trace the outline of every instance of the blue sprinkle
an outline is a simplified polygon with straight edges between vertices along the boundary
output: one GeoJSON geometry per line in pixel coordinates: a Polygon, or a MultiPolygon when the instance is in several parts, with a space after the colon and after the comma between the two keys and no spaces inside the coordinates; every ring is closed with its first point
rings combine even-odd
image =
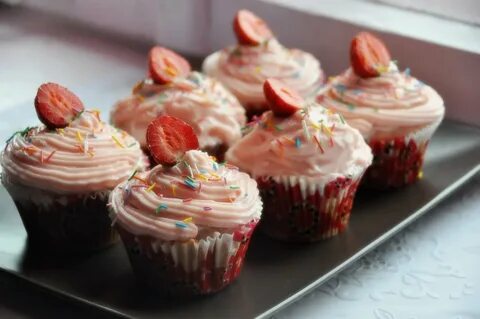
{"type": "Polygon", "coordinates": [[[175,225],[176,227],[184,229],[188,227],[187,226],[186,223],[178,221],[175,223],[175,225]]]}
{"type": "Polygon", "coordinates": [[[295,140],[295,144],[296,148],[300,148],[301,144],[301,141],[299,137],[296,137],[295,140]]]}
{"type": "Polygon", "coordinates": [[[336,84],[335,87],[340,93],[341,94],[343,94],[346,90],[347,89],[345,85],[343,84],[336,84]]]}
{"type": "Polygon", "coordinates": [[[411,72],[410,68],[407,67],[404,72],[406,76],[410,76],[411,72]]]}
{"type": "Polygon", "coordinates": [[[166,204],[161,204],[157,207],[156,211],[157,213],[161,210],[163,210],[168,209],[168,205],[166,204]]]}

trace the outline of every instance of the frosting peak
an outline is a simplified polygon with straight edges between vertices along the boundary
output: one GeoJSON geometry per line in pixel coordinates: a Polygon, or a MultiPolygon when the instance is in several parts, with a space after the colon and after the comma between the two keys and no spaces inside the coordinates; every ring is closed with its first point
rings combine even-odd
{"type": "Polygon", "coordinates": [[[121,186],[115,189],[111,196],[112,207],[115,219],[131,232],[138,235],[148,235],[165,240],[186,240],[212,234],[214,230],[231,229],[259,218],[262,206],[256,183],[247,174],[239,172],[237,168],[227,164],[218,164],[205,152],[195,150],[187,152],[181,162],[170,168],[159,165],[148,172],[138,174],[121,186]]]}
{"type": "Polygon", "coordinates": [[[271,111],[267,112],[255,123],[251,124],[252,130],[230,149],[225,158],[256,177],[269,176],[300,176],[315,182],[327,182],[339,176],[354,175],[371,164],[372,157],[371,152],[359,132],[346,124],[341,116],[333,113],[318,105],[314,104],[298,111],[288,118],[275,117],[271,111]]]}
{"type": "Polygon", "coordinates": [[[241,128],[246,122],[245,112],[236,98],[214,79],[209,78],[198,72],[191,72],[187,78],[175,78],[172,83],[164,84],[156,84],[149,80],[145,80],[135,87],[132,96],[122,100],[115,105],[111,114],[112,122],[117,126],[127,131],[140,141],[142,146],[146,146],[145,134],[148,124],[157,117],[161,115],[170,115],[183,120],[192,126],[198,137],[201,148],[213,147],[219,144],[230,145],[241,137],[241,128]]]}
{"type": "Polygon", "coordinates": [[[135,167],[142,169],[144,165],[144,158],[138,143],[126,133],[101,122],[98,111],[83,111],[70,125],[63,129],[50,130],[42,126],[30,129],[22,134],[16,133],[7,144],[2,157],[2,165],[5,173],[10,180],[29,186],[47,190],[60,194],[77,193],[84,193],[110,190],[129,176],[135,167]]]}
{"type": "Polygon", "coordinates": [[[444,113],[443,100],[433,89],[410,75],[409,68],[401,73],[395,64],[391,63],[388,69],[379,76],[371,78],[360,78],[350,69],[331,81],[323,94],[319,96],[319,100],[325,107],[342,113],[350,125],[360,130],[364,137],[388,135],[392,133],[404,134],[426,125],[440,121],[444,113]]]}
{"type": "Polygon", "coordinates": [[[265,101],[262,88],[264,81],[268,78],[274,78],[281,79],[288,86],[297,91],[304,97],[311,97],[316,93],[323,82],[323,73],[320,68],[319,62],[310,54],[297,49],[288,49],[284,47],[275,39],[271,39],[260,45],[254,46],[240,45],[232,46],[211,55],[204,61],[203,70],[208,74],[217,78],[236,95],[242,104],[249,106],[263,107],[265,101]]]}

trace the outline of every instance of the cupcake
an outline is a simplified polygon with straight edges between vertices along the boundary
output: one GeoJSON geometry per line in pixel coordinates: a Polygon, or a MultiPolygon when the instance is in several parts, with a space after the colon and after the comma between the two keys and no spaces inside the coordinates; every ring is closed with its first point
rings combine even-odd
{"type": "Polygon", "coordinates": [[[408,69],[400,71],[381,40],[366,32],[362,32],[353,39],[350,51],[351,67],[342,74],[331,79],[326,90],[319,95],[318,101],[328,108],[343,115],[348,123],[359,130],[372,149],[374,156],[373,163],[367,171],[361,185],[371,188],[383,189],[403,186],[414,182],[423,176],[422,169],[425,151],[431,138],[444,116],[444,104],[442,99],[434,89],[413,77],[408,69]]]}
{"type": "Polygon", "coordinates": [[[260,229],[269,236],[280,240],[294,242],[311,242],[330,237],[344,230],[347,226],[357,186],[364,172],[371,162],[372,154],[359,132],[346,124],[341,115],[332,112],[313,102],[307,102],[292,89],[276,79],[269,79],[264,84],[265,96],[272,110],[263,114],[259,120],[250,124],[251,130],[227,152],[226,159],[257,180],[264,205],[260,229]]]}
{"type": "Polygon", "coordinates": [[[205,73],[220,80],[239,100],[245,108],[249,118],[268,110],[268,106],[264,96],[262,87],[264,82],[267,78],[275,78],[280,79],[305,98],[314,98],[324,81],[324,75],[319,62],[313,55],[297,49],[288,49],[281,45],[275,37],[265,22],[248,10],[241,10],[236,14],[233,25],[238,44],[214,53],[207,57],[203,64],[203,69],[205,73]]]}
{"type": "Polygon", "coordinates": [[[52,251],[74,252],[91,250],[107,246],[115,241],[118,237],[112,229],[106,205],[110,193],[118,183],[125,181],[135,169],[143,169],[145,159],[138,142],[124,132],[107,125],[100,120],[98,111],[85,110],[80,99],[67,89],[57,84],[49,83],[40,86],[35,101],[35,107],[39,118],[44,125],[26,128],[23,132],[17,132],[9,139],[1,157],[2,172],[1,181],[14,201],[27,232],[30,243],[52,251]]]}
{"type": "Polygon", "coordinates": [[[152,157],[158,164],[150,171],[138,173],[129,180],[115,188],[110,197],[111,218],[123,241],[134,271],[140,281],[166,294],[207,294],[215,292],[225,287],[238,277],[249,244],[250,238],[261,215],[262,204],[256,182],[233,166],[219,163],[205,152],[197,150],[199,143],[192,127],[177,118],[166,116],[161,116],[153,121],[147,128],[146,138],[152,157]]]}
{"type": "Polygon", "coordinates": [[[116,103],[111,113],[111,120],[114,125],[126,131],[137,139],[146,151],[145,131],[150,122],[160,115],[170,115],[181,119],[191,125],[198,137],[201,149],[222,160],[226,149],[241,137],[241,129],[246,121],[245,112],[236,98],[217,81],[198,72],[192,71],[189,64],[184,58],[169,50],[161,47],[154,47],[149,53],[149,77],[136,85],[133,89],[132,95],[116,103]]]}

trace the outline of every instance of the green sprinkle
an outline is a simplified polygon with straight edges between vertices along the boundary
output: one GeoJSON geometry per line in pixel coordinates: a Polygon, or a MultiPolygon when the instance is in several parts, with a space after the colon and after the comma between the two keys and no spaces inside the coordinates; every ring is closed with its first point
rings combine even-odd
{"type": "Polygon", "coordinates": [[[339,114],[340,119],[343,125],[344,124],[346,123],[344,118],[343,115],[339,114]]]}
{"type": "Polygon", "coordinates": [[[136,145],[138,143],[134,142],[132,143],[129,145],[128,144],[128,148],[130,148],[136,145]]]}
{"type": "Polygon", "coordinates": [[[127,181],[130,181],[132,178],[133,180],[133,178],[136,174],[138,170],[139,169],[135,169],[134,171],[128,179],[127,181]]]}
{"type": "Polygon", "coordinates": [[[356,107],[352,104],[347,104],[348,109],[351,111],[353,111],[355,108],[356,107]]]}
{"type": "Polygon", "coordinates": [[[240,187],[235,185],[233,185],[229,187],[231,188],[229,189],[239,189],[240,187]]]}
{"type": "Polygon", "coordinates": [[[277,131],[282,131],[283,129],[278,125],[276,125],[274,126],[277,131]]]}
{"type": "Polygon", "coordinates": [[[19,134],[23,137],[25,137],[27,135],[29,131],[35,128],[36,127],[27,127],[23,130],[20,130],[13,133],[6,141],[7,145],[17,134],[19,134]]]}

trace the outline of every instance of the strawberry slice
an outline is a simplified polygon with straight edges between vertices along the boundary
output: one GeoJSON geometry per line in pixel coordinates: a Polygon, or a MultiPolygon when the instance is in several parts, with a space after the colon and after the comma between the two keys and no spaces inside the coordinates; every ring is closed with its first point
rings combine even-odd
{"type": "Polygon", "coordinates": [[[160,116],[154,120],[148,125],[146,133],[146,139],[148,147],[153,158],[157,163],[166,166],[173,166],[182,158],[186,151],[196,149],[198,149],[199,145],[197,137],[192,127],[183,121],[177,118],[169,116],[160,116]]]}
{"type": "Polygon", "coordinates": [[[351,43],[350,54],[351,65],[355,73],[359,76],[365,78],[380,76],[382,69],[388,68],[391,58],[387,48],[381,40],[370,33],[366,32],[361,32],[355,36],[351,43]]]}
{"type": "Polygon", "coordinates": [[[41,122],[45,124],[50,129],[66,127],[78,114],[84,110],[83,104],[79,98],[76,95],[66,88],[55,83],[45,83],[39,87],[34,102],[37,115],[41,122]]]}
{"type": "Polygon", "coordinates": [[[272,38],[273,34],[264,20],[263,20],[250,11],[246,10],[239,10],[236,15],[233,24],[233,28],[236,35],[239,43],[244,45],[248,45],[255,46],[263,43],[263,42],[272,38]]]}
{"type": "Polygon", "coordinates": [[[171,82],[174,78],[179,77],[184,77],[191,73],[191,67],[188,61],[181,56],[174,52],[168,49],[159,46],[155,46],[150,50],[148,58],[148,66],[150,75],[155,82],[161,84],[165,84],[171,82]]]}
{"type": "Polygon", "coordinates": [[[265,81],[263,88],[265,97],[270,108],[276,116],[282,117],[286,117],[291,115],[303,107],[305,100],[294,90],[289,88],[281,81],[276,79],[270,78],[265,81]]]}

